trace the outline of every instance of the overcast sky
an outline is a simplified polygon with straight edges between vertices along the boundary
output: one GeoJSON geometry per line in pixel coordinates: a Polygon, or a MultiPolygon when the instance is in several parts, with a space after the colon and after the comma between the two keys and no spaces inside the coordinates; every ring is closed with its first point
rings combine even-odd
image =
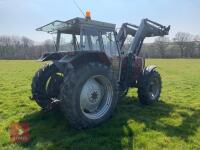
{"type": "MultiPolygon", "coordinates": [[[[91,11],[92,17],[94,19],[102,21],[105,21],[117,24],[118,28],[123,22],[129,22],[135,24],[139,24],[142,18],[148,18],[158,22],[164,25],[171,25],[170,37],[173,37],[176,32],[188,32],[194,34],[200,34],[200,0],[76,0],[76,1],[84,11],[88,9],[91,11]]],[[[36,28],[55,20],[60,20],[64,21],[76,17],[82,17],[82,15],[73,2],[73,0],[0,0],[0,35],[11,35],[26,36],[36,41],[40,42],[44,40],[52,37],[46,33],[35,31],[36,28]]]]}

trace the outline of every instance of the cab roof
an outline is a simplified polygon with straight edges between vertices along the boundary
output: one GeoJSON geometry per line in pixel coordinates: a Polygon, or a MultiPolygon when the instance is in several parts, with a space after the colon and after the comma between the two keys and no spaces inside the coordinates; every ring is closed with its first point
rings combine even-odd
{"type": "Polygon", "coordinates": [[[116,26],[117,25],[109,23],[93,20],[82,18],[77,17],[77,18],[72,19],[64,22],[62,21],[56,20],[48,24],[36,29],[36,31],[43,31],[49,33],[56,33],[58,32],[70,34],[80,34],[80,29],[82,28],[95,29],[104,32],[114,31],[116,26]]]}

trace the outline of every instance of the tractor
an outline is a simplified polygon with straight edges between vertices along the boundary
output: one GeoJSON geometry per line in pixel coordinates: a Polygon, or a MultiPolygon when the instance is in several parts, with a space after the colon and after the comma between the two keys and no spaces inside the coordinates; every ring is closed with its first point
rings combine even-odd
{"type": "Polygon", "coordinates": [[[115,24],[92,20],[89,12],[87,12],[85,18],[79,18],[79,17],[66,21],[55,21],[36,29],[38,31],[42,31],[56,35],[55,44],[55,52],[44,53],[39,60],[43,62],[46,61],[50,62],[37,71],[32,81],[32,99],[44,110],[51,110],[58,107],[69,122],[72,127],[78,129],[82,129],[94,127],[106,121],[112,116],[117,104],[127,93],[129,88],[137,88],[138,97],[140,102],[145,105],[153,104],[158,101],[160,96],[162,83],[161,82],[161,77],[157,70],[155,65],[145,67],[145,59],[139,55],[145,38],[150,37],[169,35],[170,26],[167,27],[148,19],[143,19],[139,26],[133,24],[127,23],[122,24],[121,28],[117,31],[115,24]],[[128,36],[134,37],[127,52],[122,50],[128,36]],[[69,42],[64,42],[62,43],[64,35],[69,42]]]}

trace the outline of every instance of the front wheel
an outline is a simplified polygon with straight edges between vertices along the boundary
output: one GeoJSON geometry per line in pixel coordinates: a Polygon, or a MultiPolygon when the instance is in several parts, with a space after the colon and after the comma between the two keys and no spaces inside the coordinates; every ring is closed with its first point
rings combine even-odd
{"type": "Polygon", "coordinates": [[[138,95],[139,99],[142,104],[147,105],[151,104],[159,100],[160,95],[161,91],[161,84],[162,84],[160,75],[157,71],[153,70],[151,72],[147,71],[142,75],[141,76],[139,81],[138,82],[138,95]]]}
{"type": "Polygon", "coordinates": [[[31,87],[32,89],[32,97],[43,110],[48,110],[52,102],[52,99],[55,98],[57,99],[60,91],[60,86],[63,81],[63,76],[59,71],[55,64],[53,63],[52,63],[44,66],[38,70],[33,78],[31,87]]]}
{"type": "Polygon", "coordinates": [[[86,128],[90,128],[100,124],[104,122],[110,118],[116,106],[118,97],[116,80],[113,77],[112,72],[109,67],[99,63],[90,63],[83,67],[72,71],[65,77],[63,85],[60,96],[62,101],[61,108],[72,127],[79,129],[86,128]]]}

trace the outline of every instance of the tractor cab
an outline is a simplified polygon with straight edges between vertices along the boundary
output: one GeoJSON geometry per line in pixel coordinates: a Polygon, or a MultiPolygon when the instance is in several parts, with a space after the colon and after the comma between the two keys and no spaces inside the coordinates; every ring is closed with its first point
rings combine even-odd
{"type": "Polygon", "coordinates": [[[118,51],[116,51],[117,48],[115,40],[115,24],[114,24],[92,20],[91,21],[90,17],[82,18],[77,18],[79,17],[66,21],[65,22],[56,20],[46,25],[36,29],[38,31],[43,31],[52,34],[56,34],[56,50],[57,52],[61,52],[66,51],[64,52],[73,51],[98,51],[105,52],[107,56],[108,56],[112,57],[114,55],[118,55],[118,51]]]}

